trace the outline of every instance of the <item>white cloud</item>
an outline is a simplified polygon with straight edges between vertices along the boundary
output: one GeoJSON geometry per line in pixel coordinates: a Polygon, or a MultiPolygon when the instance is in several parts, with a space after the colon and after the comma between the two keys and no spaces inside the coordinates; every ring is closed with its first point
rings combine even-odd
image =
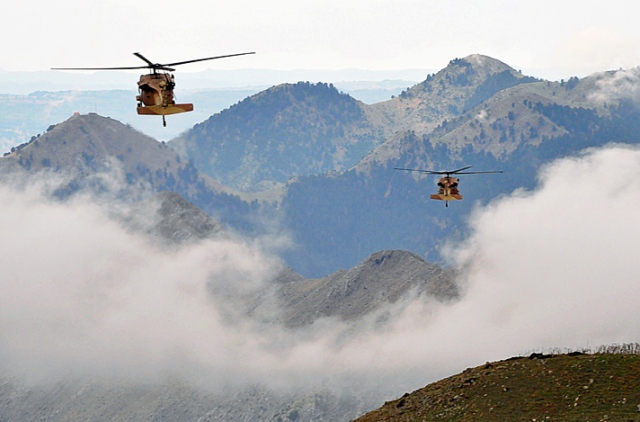
{"type": "Polygon", "coordinates": [[[3,258],[0,305],[0,331],[3,339],[0,343],[0,353],[5,370],[28,373],[32,376],[62,376],[76,372],[103,375],[110,373],[146,376],[162,373],[181,362],[227,362],[238,344],[250,344],[253,340],[243,337],[240,329],[225,327],[222,305],[218,305],[211,291],[221,299],[233,300],[253,289],[258,290],[269,275],[273,262],[253,247],[238,241],[225,240],[209,241],[177,251],[169,251],[154,245],[139,235],[130,233],[113,221],[97,206],[78,200],[65,204],[48,202],[35,187],[25,192],[2,186],[0,192],[4,206],[0,212],[2,239],[0,254],[3,258]]]}
{"type": "Polygon", "coordinates": [[[635,68],[624,70],[620,70],[613,72],[604,72],[597,75],[596,85],[596,89],[589,95],[589,99],[604,104],[617,102],[621,100],[631,100],[637,104],[640,103],[640,66],[635,68]]]}

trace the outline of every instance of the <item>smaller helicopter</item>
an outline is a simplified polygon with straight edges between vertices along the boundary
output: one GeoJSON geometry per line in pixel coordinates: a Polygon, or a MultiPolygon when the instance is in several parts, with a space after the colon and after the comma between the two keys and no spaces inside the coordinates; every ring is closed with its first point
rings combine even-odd
{"type": "Polygon", "coordinates": [[[204,58],[165,64],[157,63],[153,63],[141,54],[137,52],[133,54],[148,64],[141,66],[117,67],[91,68],[52,68],[52,70],[120,70],[149,69],[153,72],[141,76],[138,85],[139,94],[135,97],[138,102],[137,113],[140,115],[162,115],[163,122],[163,126],[166,126],[165,115],[193,111],[193,104],[175,104],[173,91],[175,87],[174,75],[168,72],[175,72],[174,66],[197,62],[251,54],[255,54],[255,52],[240,53],[227,55],[204,58]]]}
{"type": "Polygon", "coordinates": [[[418,169],[398,168],[394,168],[395,170],[399,170],[420,172],[428,174],[444,175],[439,180],[437,184],[439,188],[438,193],[430,195],[430,199],[439,200],[445,200],[445,206],[448,207],[448,201],[458,200],[462,200],[463,198],[458,189],[459,179],[451,175],[460,175],[502,173],[504,172],[499,170],[493,171],[467,172],[463,171],[469,169],[473,166],[467,166],[456,170],[446,171],[435,171],[418,169]]]}

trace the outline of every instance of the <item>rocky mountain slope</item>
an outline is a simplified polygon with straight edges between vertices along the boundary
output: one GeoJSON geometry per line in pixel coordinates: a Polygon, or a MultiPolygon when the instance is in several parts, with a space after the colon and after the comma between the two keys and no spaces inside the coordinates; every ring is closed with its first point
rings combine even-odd
{"type": "MultiPolygon", "coordinates": [[[[508,161],[514,151],[525,145],[537,147],[546,142],[558,138],[595,133],[604,128],[598,120],[617,119],[620,112],[625,114],[633,111],[631,104],[636,100],[632,87],[638,82],[637,71],[621,71],[595,74],[582,79],[572,78],[568,81],[554,82],[525,79],[529,82],[507,86],[485,99],[468,112],[447,117],[423,137],[435,147],[442,145],[448,149],[451,156],[460,157],[464,151],[491,155],[501,161],[508,161]],[[626,96],[621,92],[627,83],[630,90],[626,96]]],[[[358,165],[360,170],[366,169],[373,163],[382,163],[397,158],[411,149],[420,153],[421,157],[416,157],[416,165],[432,166],[436,163],[424,156],[426,151],[416,150],[415,141],[406,136],[397,136],[387,141],[358,165]]]]}
{"type": "MultiPolygon", "coordinates": [[[[194,184],[198,182],[198,175],[188,176],[197,172],[190,163],[184,161],[173,151],[163,144],[114,120],[91,113],[86,115],[75,115],[60,124],[50,126],[47,132],[25,144],[20,145],[1,159],[4,164],[16,163],[26,170],[34,173],[46,169],[71,173],[76,183],[82,183],[89,175],[110,170],[121,173],[122,178],[119,182],[142,187],[147,183],[153,191],[163,188],[186,192],[195,190],[194,184]]],[[[223,190],[221,186],[214,186],[213,181],[200,178],[203,184],[223,190]]]]}
{"type": "Polygon", "coordinates": [[[457,300],[459,296],[456,280],[456,271],[428,263],[413,253],[406,251],[381,251],[373,254],[356,266],[348,270],[340,270],[321,278],[313,279],[306,278],[287,267],[283,267],[275,275],[271,284],[261,291],[242,299],[245,312],[253,318],[264,322],[280,324],[291,329],[298,329],[306,327],[324,318],[333,318],[348,324],[376,318],[375,326],[382,325],[387,318],[391,307],[401,311],[410,302],[414,300],[446,302],[457,300]]]}
{"type": "Polygon", "coordinates": [[[570,353],[558,355],[533,354],[528,357],[517,357],[498,362],[487,363],[434,383],[396,400],[388,402],[379,409],[355,420],[359,422],[442,421],[485,421],[512,420],[543,421],[547,420],[578,421],[592,420],[605,421],[640,421],[640,356],[636,354],[616,354],[600,353],[594,354],[570,353]]]}
{"type": "Polygon", "coordinates": [[[449,301],[458,297],[454,271],[443,269],[437,265],[428,263],[413,253],[406,251],[381,251],[371,255],[355,267],[348,270],[341,270],[320,279],[304,279],[294,278],[289,274],[284,274],[277,289],[278,302],[283,313],[282,320],[289,328],[307,325],[322,317],[337,317],[344,321],[354,321],[381,310],[394,303],[421,295],[426,300],[433,299],[441,301],[449,301]]]}

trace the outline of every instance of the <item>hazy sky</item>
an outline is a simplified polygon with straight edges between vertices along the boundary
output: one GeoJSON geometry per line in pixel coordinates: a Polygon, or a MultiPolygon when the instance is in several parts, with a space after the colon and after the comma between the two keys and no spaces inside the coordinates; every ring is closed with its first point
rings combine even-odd
{"type": "Polygon", "coordinates": [[[155,62],[171,62],[255,50],[258,55],[185,66],[183,71],[197,71],[210,68],[333,69],[353,68],[379,70],[415,68],[440,69],[451,59],[477,53],[491,56],[537,77],[584,76],[595,71],[633,67],[640,64],[640,27],[637,23],[640,3],[630,0],[545,0],[531,1],[503,0],[398,0],[394,1],[368,0],[340,0],[204,1],[156,0],[152,2],[133,2],[129,0],[101,0],[93,2],[78,0],[43,1],[24,0],[5,7],[0,34],[4,40],[0,69],[14,71],[45,70],[51,67],[100,66],[128,66],[142,63],[131,54],[139,51],[155,62]]]}

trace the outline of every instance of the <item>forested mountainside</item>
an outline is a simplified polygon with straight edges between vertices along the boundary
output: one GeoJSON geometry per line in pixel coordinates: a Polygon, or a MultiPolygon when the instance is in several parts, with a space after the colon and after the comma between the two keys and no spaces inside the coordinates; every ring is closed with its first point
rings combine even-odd
{"type": "Polygon", "coordinates": [[[171,141],[171,146],[193,161],[196,167],[227,186],[243,190],[254,190],[285,182],[294,176],[318,174],[334,170],[343,170],[350,167],[384,140],[384,132],[381,126],[367,119],[364,111],[366,105],[324,83],[313,84],[301,83],[279,85],[254,95],[213,116],[175,140],[171,141]]]}

